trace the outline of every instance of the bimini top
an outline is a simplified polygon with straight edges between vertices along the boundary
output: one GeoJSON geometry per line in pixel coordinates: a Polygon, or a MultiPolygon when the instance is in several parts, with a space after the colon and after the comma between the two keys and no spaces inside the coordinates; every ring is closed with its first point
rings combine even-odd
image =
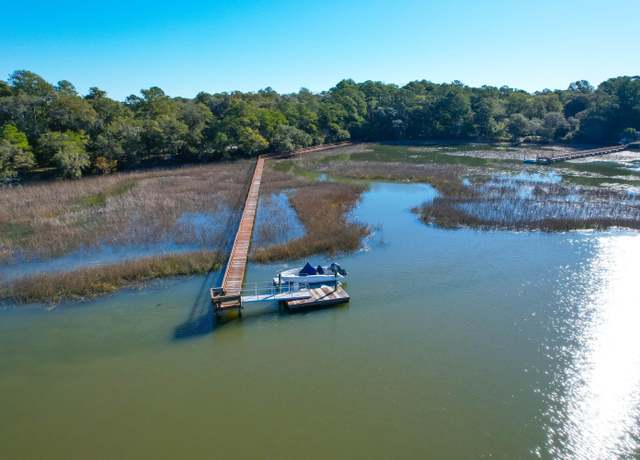
{"type": "Polygon", "coordinates": [[[299,275],[302,276],[308,276],[315,275],[317,274],[317,270],[307,262],[305,266],[300,270],[299,275]]]}

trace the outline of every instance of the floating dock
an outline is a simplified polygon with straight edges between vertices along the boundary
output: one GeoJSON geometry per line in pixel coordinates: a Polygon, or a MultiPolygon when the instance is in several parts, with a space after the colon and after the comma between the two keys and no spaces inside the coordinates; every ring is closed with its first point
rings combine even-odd
{"type": "Polygon", "coordinates": [[[292,311],[307,309],[318,308],[347,302],[351,299],[349,295],[344,289],[340,283],[334,286],[330,286],[324,285],[309,289],[310,296],[306,299],[294,300],[284,302],[287,308],[292,311]]]}

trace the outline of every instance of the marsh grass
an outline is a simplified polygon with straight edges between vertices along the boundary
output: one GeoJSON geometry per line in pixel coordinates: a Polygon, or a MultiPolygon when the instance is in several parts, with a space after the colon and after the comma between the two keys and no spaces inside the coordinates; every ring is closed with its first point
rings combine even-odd
{"type": "Polygon", "coordinates": [[[194,242],[215,250],[224,238],[222,225],[205,232],[188,226],[197,226],[181,219],[184,214],[204,214],[214,219],[219,215],[228,218],[228,212],[239,212],[245,187],[252,169],[252,161],[233,162],[178,168],[167,170],[154,170],[88,178],[77,181],[59,181],[4,188],[0,191],[0,263],[15,262],[26,259],[56,257],[80,248],[88,249],[102,245],[122,245],[145,244],[171,240],[185,242],[195,235],[199,238],[194,242]]]}
{"type": "Polygon", "coordinates": [[[640,229],[640,202],[626,193],[614,190],[593,188],[589,189],[573,187],[560,184],[544,184],[522,181],[518,184],[508,184],[493,181],[486,183],[474,183],[468,186],[470,192],[458,194],[454,193],[444,194],[414,209],[423,221],[444,228],[454,228],[467,227],[486,229],[561,231],[581,229],[595,229],[600,230],[616,227],[640,229]],[[522,196],[523,186],[529,187],[530,194],[522,196]]]}
{"type": "MultiPolygon", "coordinates": [[[[640,228],[640,202],[630,198],[626,192],[605,187],[588,186],[601,185],[603,181],[633,185],[630,181],[620,181],[612,176],[620,174],[621,166],[604,162],[598,165],[580,164],[564,166],[551,172],[560,180],[558,172],[569,171],[606,175],[596,181],[584,180],[580,186],[570,183],[545,183],[545,172],[530,173],[523,169],[520,162],[473,156],[479,146],[432,146],[368,144],[342,152],[327,153],[313,160],[303,159],[290,166],[290,171],[301,169],[325,173],[335,178],[344,177],[366,181],[374,180],[430,183],[439,191],[439,197],[414,209],[423,221],[447,228],[470,227],[488,229],[563,231],[575,229],[604,229],[614,227],[640,228]]],[[[505,147],[494,146],[495,151],[505,147]]],[[[628,173],[622,176],[633,179],[628,173]]]]}
{"type": "Polygon", "coordinates": [[[370,161],[347,161],[337,164],[332,164],[322,167],[320,171],[333,175],[366,181],[375,180],[379,181],[424,182],[429,183],[445,193],[461,193],[467,190],[462,185],[461,179],[464,174],[470,172],[467,168],[451,165],[423,164],[391,163],[382,163],[370,161]]]}
{"type": "Polygon", "coordinates": [[[80,197],[77,202],[82,207],[105,207],[108,199],[120,196],[125,194],[134,188],[138,182],[134,179],[125,179],[120,182],[112,186],[106,187],[105,190],[92,194],[85,195],[80,197]]]}
{"type": "Polygon", "coordinates": [[[397,145],[387,145],[382,144],[372,146],[371,151],[357,152],[350,155],[350,159],[354,161],[395,162],[399,162],[423,164],[459,165],[475,167],[488,165],[490,161],[486,159],[471,156],[455,155],[448,154],[444,151],[427,148],[414,148],[410,150],[405,146],[397,145]]]}
{"type": "MultiPolygon", "coordinates": [[[[305,230],[304,236],[284,243],[265,247],[257,247],[252,250],[252,259],[259,262],[296,259],[314,254],[333,254],[355,250],[359,248],[363,237],[369,233],[369,228],[360,223],[351,221],[349,215],[366,187],[361,185],[329,182],[308,182],[282,173],[280,168],[276,167],[267,171],[265,183],[266,190],[291,190],[289,200],[305,230]]],[[[280,217],[276,213],[268,217],[276,221],[280,217]]],[[[273,226],[278,224],[274,221],[273,226]]]]}
{"type": "Polygon", "coordinates": [[[0,300],[21,304],[32,303],[42,303],[55,304],[64,299],[83,300],[114,292],[121,288],[133,286],[153,279],[200,274],[219,268],[221,261],[220,254],[211,250],[151,257],[65,272],[45,273],[5,282],[0,286],[0,300]]]}

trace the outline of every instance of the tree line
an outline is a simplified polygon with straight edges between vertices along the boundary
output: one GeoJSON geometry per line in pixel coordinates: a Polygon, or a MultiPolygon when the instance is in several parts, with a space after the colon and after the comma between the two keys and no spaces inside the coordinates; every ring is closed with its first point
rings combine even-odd
{"type": "Polygon", "coordinates": [[[46,172],[72,178],[161,163],[201,162],[249,156],[270,152],[285,152],[317,144],[347,140],[362,141],[386,141],[442,139],[494,141],[499,140],[604,144],[635,139],[640,128],[640,76],[611,78],[595,88],[584,80],[571,83],[566,90],[546,90],[533,93],[507,87],[469,87],[458,81],[442,84],[416,80],[403,86],[372,81],[360,83],[345,79],[326,92],[315,93],[303,88],[297,93],[281,95],[269,88],[256,92],[200,93],[194,98],[169,97],[158,86],[144,89],[122,102],[109,98],[105,91],[93,86],[85,96],[79,95],[72,83],[64,80],[54,85],[31,71],[17,70],[0,83],[0,182],[11,182],[25,176],[46,172]]]}

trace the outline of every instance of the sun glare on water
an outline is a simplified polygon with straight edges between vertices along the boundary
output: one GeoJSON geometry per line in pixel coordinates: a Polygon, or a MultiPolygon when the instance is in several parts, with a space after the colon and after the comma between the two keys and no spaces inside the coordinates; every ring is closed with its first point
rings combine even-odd
{"type": "MultiPolygon", "coordinates": [[[[548,428],[548,451],[554,458],[589,459],[634,458],[640,453],[639,421],[640,417],[640,289],[640,235],[616,235],[599,237],[596,244],[596,254],[592,261],[579,276],[587,288],[577,301],[567,329],[575,337],[570,337],[573,343],[564,349],[567,361],[564,371],[559,373],[558,386],[563,389],[550,397],[553,409],[548,414],[552,422],[548,428]]],[[[569,299],[573,294],[567,293],[569,299]]]]}

